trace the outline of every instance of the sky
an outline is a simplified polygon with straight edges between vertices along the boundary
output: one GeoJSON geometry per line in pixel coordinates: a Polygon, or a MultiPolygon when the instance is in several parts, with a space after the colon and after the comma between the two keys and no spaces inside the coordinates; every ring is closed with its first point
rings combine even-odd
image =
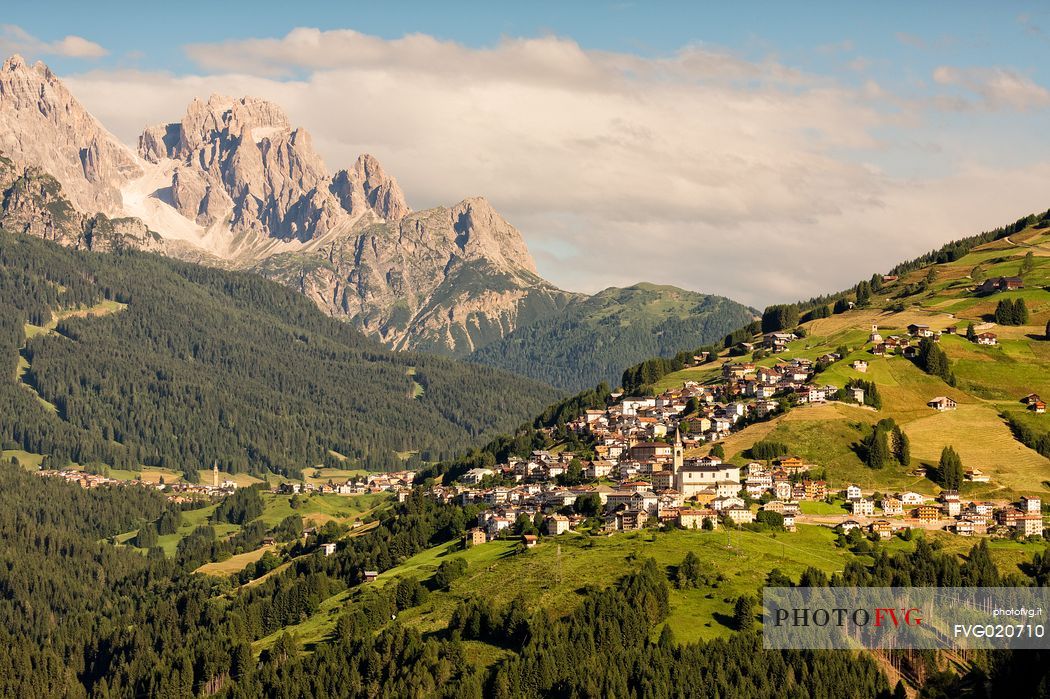
{"type": "Polygon", "coordinates": [[[1050,6],[1037,2],[802,3],[540,2],[524,3],[184,2],[154,6],[138,2],[16,4],[0,17],[0,52],[44,60],[111,131],[132,146],[145,125],[178,120],[193,97],[217,93],[271,98],[309,132],[330,170],[349,166],[360,152],[371,152],[401,184],[413,209],[453,204],[469,196],[484,195],[524,236],[542,275],[566,289],[589,292],[644,280],[729,296],[757,307],[834,291],[944,243],[1050,208],[1050,6]]]}

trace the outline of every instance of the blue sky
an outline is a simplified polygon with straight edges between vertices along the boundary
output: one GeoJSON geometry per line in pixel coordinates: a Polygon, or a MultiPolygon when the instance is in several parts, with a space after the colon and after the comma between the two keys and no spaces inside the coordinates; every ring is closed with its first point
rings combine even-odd
{"type": "Polygon", "coordinates": [[[588,290],[645,279],[729,294],[756,305],[834,289],[936,245],[1050,206],[1050,139],[1045,138],[1050,94],[1050,6],[1034,2],[751,3],[513,2],[313,3],[55,3],[6,6],[0,24],[0,50],[45,60],[114,134],[131,145],[147,123],[177,119],[189,98],[215,93],[254,94],[274,100],[314,135],[317,148],[332,169],[349,164],[358,152],[372,151],[401,182],[415,208],[451,203],[469,195],[484,194],[524,233],[542,273],[567,288],[588,290]],[[748,279],[737,271],[755,256],[732,241],[745,235],[783,267],[748,279]]]}

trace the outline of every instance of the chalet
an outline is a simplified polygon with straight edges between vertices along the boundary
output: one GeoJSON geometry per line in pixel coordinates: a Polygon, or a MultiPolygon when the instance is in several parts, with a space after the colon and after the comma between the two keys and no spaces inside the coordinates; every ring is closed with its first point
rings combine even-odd
{"type": "Polygon", "coordinates": [[[798,456],[787,456],[782,458],[778,461],[778,465],[788,473],[797,473],[806,470],[804,460],[798,456]]]}
{"type": "Polygon", "coordinates": [[[991,332],[982,332],[976,336],[977,343],[981,345],[994,346],[998,344],[997,335],[991,332]]]}
{"type": "Polygon", "coordinates": [[[957,402],[950,398],[945,396],[939,396],[928,401],[927,405],[939,411],[953,410],[957,408],[957,402]]]}
{"type": "Polygon", "coordinates": [[[982,284],[977,287],[977,292],[987,294],[998,292],[1021,289],[1024,287],[1023,280],[1018,277],[998,277],[986,279],[982,284]]]}
{"type": "Polygon", "coordinates": [[[821,480],[804,480],[803,483],[806,498],[810,500],[823,500],[827,498],[827,485],[825,481],[821,480]]]}
{"type": "Polygon", "coordinates": [[[941,512],[940,508],[934,505],[920,505],[912,511],[912,517],[922,522],[932,522],[936,521],[940,518],[941,512]]]}
{"type": "Polygon", "coordinates": [[[554,515],[546,519],[546,531],[549,536],[558,536],[570,530],[570,522],[568,518],[562,515],[554,515]]]}
{"type": "Polygon", "coordinates": [[[909,346],[904,348],[902,354],[905,358],[912,359],[918,357],[920,352],[919,347],[915,346],[909,346]]]}
{"type": "Polygon", "coordinates": [[[874,356],[885,356],[887,353],[887,347],[885,343],[877,343],[872,347],[871,351],[874,356]]]}
{"type": "Polygon", "coordinates": [[[731,378],[742,379],[756,372],[754,363],[737,363],[727,362],[722,365],[722,373],[724,378],[731,378]]]}
{"type": "Polygon", "coordinates": [[[1037,400],[1029,404],[1029,409],[1038,414],[1044,414],[1046,411],[1046,403],[1041,400],[1037,400]]]}
{"type": "Polygon", "coordinates": [[[969,481],[977,483],[986,483],[990,481],[990,478],[980,470],[976,468],[970,468],[965,471],[964,478],[969,481]]]}
{"type": "Polygon", "coordinates": [[[735,524],[739,525],[753,522],[755,515],[750,509],[740,505],[735,505],[724,510],[725,516],[735,524]]]}
{"type": "Polygon", "coordinates": [[[874,534],[878,536],[882,541],[891,538],[893,531],[892,524],[887,520],[881,519],[883,520],[876,520],[869,525],[869,530],[874,534]]]}
{"type": "Polygon", "coordinates": [[[952,325],[947,327],[944,331],[947,334],[957,334],[958,330],[958,328],[956,325],[952,325]]]}
{"type": "Polygon", "coordinates": [[[925,502],[925,498],[920,494],[911,491],[899,494],[899,499],[904,506],[910,506],[921,505],[925,502]]]}
{"type": "Polygon", "coordinates": [[[1032,393],[1027,395],[1020,400],[1021,404],[1030,405],[1035,402],[1039,402],[1041,400],[1039,394],[1032,393]]]}
{"type": "Polygon", "coordinates": [[[527,550],[533,548],[538,544],[538,536],[530,534],[522,535],[521,541],[527,550]]]}
{"type": "Polygon", "coordinates": [[[378,571],[372,570],[365,570],[364,573],[364,582],[372,582],[376,580],[379,575],[378,571]]]}
{"type": "Polygon", "coordinates": [[[934,333],[927,324],[911,324],[907,326],[907,330],[910,335],[917,337],[928,338],[933,337],[934,333]]]}
{"type": "Polygon", "coordinates": [[[845,520],[838,526],[844,534],[854,529],[860,529],[861,527],[860,523],[854,520],[845,520]]]}
{"type": "Polygon", "coordinates": [[[868,366],[868,362],[864,360],[856,360],[850,364],[851,368],[859,372],[863,373],[867,371],[868,366]]]}
{"type": "Polygon", "coordinates": [[[885,514],[890,516],[903,514],[903,505],[900,500],[892,497],[883,497],[880,503],[884,513],[885,514]]]}

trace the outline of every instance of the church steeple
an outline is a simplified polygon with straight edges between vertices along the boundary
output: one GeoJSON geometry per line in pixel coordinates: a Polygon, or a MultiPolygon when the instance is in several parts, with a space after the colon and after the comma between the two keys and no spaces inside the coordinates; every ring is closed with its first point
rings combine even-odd
{"type": "Polygon", "coordinates": [[[684,464],[684,449],[679,427],[676,426],[675,441],[673,448],[673,473],[676,474],[680,471],[684,464]]]}

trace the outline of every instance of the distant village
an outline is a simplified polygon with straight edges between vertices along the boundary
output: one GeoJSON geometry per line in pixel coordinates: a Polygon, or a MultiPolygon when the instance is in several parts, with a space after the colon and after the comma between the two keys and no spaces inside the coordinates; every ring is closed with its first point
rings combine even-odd
{"type": "MultiPolygon", "coordinates": [[[[154,483],[138,480],[122,480],[72,469],[62,470],[41,470],[36,473],[42,477],[58,478],[85,488],[94,488],[104,486],[132,486],[152,488],[164,492],[168,498],[176,502],[188,502],[196,499],[222,497],[233,493],[238,487],[236,482],[224,477],[217,467],[212,468],[211,484],[197,484],[180,481],[169,483],[162,481],[154,483]]],[[[336,482],[332,480],[318,484],[310,482],[286,481],[272,487],[271,492],[281,494],[331,494],[349,496],[386,492],[395,493],[400,501],[405,499],[410,491],[416,472],[407,470],[398,472],[369,474],[336,482]]]]}

